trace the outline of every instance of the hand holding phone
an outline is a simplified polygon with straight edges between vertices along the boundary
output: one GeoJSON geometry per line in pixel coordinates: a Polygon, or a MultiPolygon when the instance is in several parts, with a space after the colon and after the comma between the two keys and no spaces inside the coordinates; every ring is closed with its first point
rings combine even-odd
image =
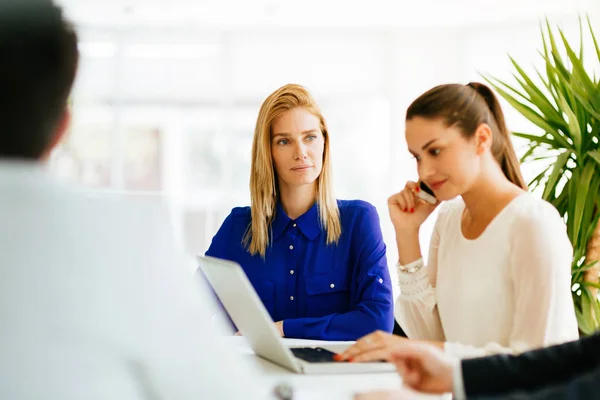
{"type": "Polygon", "coordinates": [[[433,192],[428,186],[421,181],[419,184],[420,191],[416,192],[416,196],[423,200],[424,201],[432,205],[436,205],[438,201],[433,192]]]}
{"type": "Polygon", "coordinates": [[[413,232],[417,232],[421,225],[434,210],[439,203],[428,187],[421,183],[412,181],[408,181],[403,190],[391,196],[388,200],[388,207],[391,220],[397,233],[404,235],[413,232]],[[425,186],[427,192],[420,187],[425,186]],[[425,192],[425,196],[421,195],[425,192]]]}

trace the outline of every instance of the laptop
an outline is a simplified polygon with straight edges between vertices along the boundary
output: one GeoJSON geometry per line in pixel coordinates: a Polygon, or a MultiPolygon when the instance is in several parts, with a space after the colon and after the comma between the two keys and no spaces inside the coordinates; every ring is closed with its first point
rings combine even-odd
{"type": "Polygon", "coordinates": [[[349,344],[337,344],[303,347],[286,345],[280,336],[268,312],[239,264],[233,262],[206,256],[197,256],[199,267],[216,293],[229,315],[249,344],[255,354],[280,366],[300,374],[342,374],[347,373],[390,372],[395,371],[394,365],[386,362],[359,363],[337,362],[333,360],[333,355],[346,349],[349,344]]]}

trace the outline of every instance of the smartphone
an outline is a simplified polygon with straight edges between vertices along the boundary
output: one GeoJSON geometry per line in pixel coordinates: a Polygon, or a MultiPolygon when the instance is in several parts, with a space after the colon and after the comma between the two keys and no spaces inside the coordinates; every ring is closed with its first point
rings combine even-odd
{"type": "Polygon", "coordinates": [[[422,182],[419,182],[419,188],[421,189],[420,191],[416,193],[417,197],[430,204],[433,205],[437,204],[438,201],[433,192],[427,185],[422,182]]]}

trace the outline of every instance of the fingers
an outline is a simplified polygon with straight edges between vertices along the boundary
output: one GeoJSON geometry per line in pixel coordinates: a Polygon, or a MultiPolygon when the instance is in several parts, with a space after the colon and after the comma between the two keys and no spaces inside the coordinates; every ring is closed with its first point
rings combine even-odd
{"type": "Polygon", "coordinates": [[[419,386],[422,380],[422,378],[425,373],[423,369],[422,364],[417,360],[411,359],[407,360],[407,364],[406,373],[403,377],[403,382],[408,386],[415,388],[419,386]]]}
{"type": "Polygon", "coordinates": [[[388,200],[388,204],[391,206],[397,206],[402,212],[410,213],[414,212],[418,198],[415,197],[415,191],[419,190],[417,183],[410,181],[406,183],[405,187],[402,191],[391,196],[388,200]]]}
{"type": "Polygon", "coordinates": [[[423,372],[421,365],[414,360],[406,359],[401,360],[395,360],[394,363],[396,367],[397,372],[401,377],[404,385],[413,388],[417,388],[422,380],[423,372]]]}
{"type": "Polygon", "coordinates": [[[410,359],[398,359],[392,357],[392,361],[393,361],[396,367],[397,372],[402,378],[404,384],[414,388],[422,380],[421,376],[423,372],[419,363],[414,360],[410,359]]]}
{"type": "Polygon", "coordinates": [[[415,197],[412,191],[410,190],[404,189],[400,194],[403,198],[404,202],[407,206],[402,210],[405,212],[409,213],[413,213],[415,208],[415,197]]]}
{"type": "Polygon", "coordinates": [[[420,190],[419,188],[419,184],[417,182],[411,181],[407,181],[407,182],[405,185],[405,189],[407,189],[413,192],[420,190]]]}
{"type": "Polygon", "coordinates": [[[403,194],[403,192],[400,192],[393,195],[388,198],[388,205],[391,209],[392,207],[396,207],[401,211],[407,212],[406,211],[407,209],[407,205],[406,200],[403,194]]]}
{"type": "Polygon", "coordinates": [[[411,181],[406,182],[404,190],[401,192],[406,200],[407,206],[405,212],[413,213],[416,205],[415,202],[415,197],[414,193],[419,190],[418,183],[411,181]]]}
{"type": "Polygon", "coordinates": [[[430,355],[430,350],[435,348],[428,344],[419,342],[419,341],[404,340],[396,343],[394,347],[391,355],[393,360],[404,360],[415,359],[419,360],[424,359],[430,355]]]}
{"type": "Polygon", "coordinates": [[[392,357],[392,347],[385,345],[383,346],[365,351],[357,355],[350,360],[353,362],[371,362],[384,360],[385,361],[390,361],[392,357]]]}
{"type": "Polygon", "coordinates": [[[374,332],[374,333],[367,335],[360,339],[353,345],[340,354],[336,358],[336,360],[341,361],[352,359],[356,357],[361,354],[372,351],[376,349],[380,349],[384,344],[385,339],[391,335],[387,332],[379,331],[374,332]]]}

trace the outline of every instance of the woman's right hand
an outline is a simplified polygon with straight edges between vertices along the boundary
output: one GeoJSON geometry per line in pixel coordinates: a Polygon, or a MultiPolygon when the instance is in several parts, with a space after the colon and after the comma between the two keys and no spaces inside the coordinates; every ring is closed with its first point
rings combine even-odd
{"type": "Polygon", "coordinates": [[[408,181],[402,191],[389,197],[388,202],[389,213],[392,222],[397,233],[402,232],[412,232],[417,233],[422,224],[435,209],[439,203],[432,205],[420,199],[416,194],[421,190],[417,182],[408,181]]]}

